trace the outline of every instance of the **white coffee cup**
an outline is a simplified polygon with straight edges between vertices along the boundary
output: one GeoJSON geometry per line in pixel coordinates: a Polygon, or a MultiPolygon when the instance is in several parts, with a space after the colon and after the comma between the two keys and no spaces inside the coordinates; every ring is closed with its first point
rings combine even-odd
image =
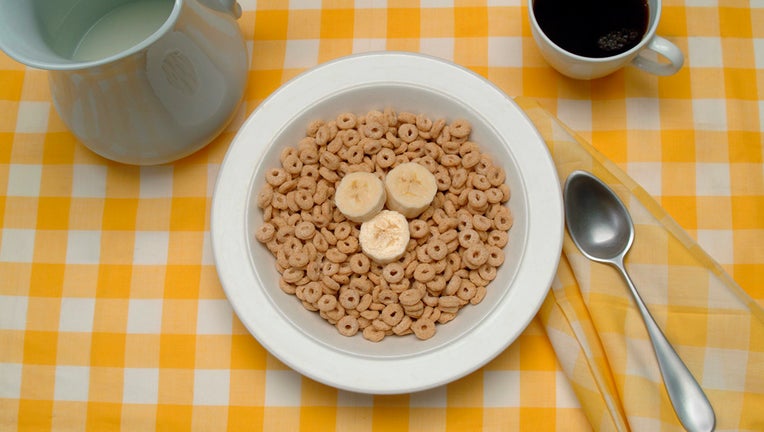
{"type": "Polygon", "coordinates": [[[630,49],[619,54],[607,57],[586,57],[569,52],[554,43],[544,32],[541,28],[534,13],[534,4],[536,0],[528,0],[528,8],[532,34],[535,41],[544,59],[559,72],[569,77],[577,79],[592,79],[602,77],[612,73],[626,65],[631,64],[652,74],[664,76],[673,74],[680,70],[684,61],[683,53],[675,44],[655,34],[660,19],[662,0],[648,0],[649,13],[647,26],[647,30],[638,44],[630,49]],[[656,61],[650,52],[662,57],[668,62],[656,61]]]}

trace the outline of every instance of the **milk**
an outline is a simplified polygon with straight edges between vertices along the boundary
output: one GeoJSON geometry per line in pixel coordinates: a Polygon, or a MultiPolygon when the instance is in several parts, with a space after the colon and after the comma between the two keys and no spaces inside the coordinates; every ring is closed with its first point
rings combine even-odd
{"type": "Polygon", "coordinates": [[[74,60],[85,61],[96,60],[108,57],[128,49],[143,41],[159,29],[169,16],[175,3],[167,0],[138,0],[119,6],[102,17],[85,33],[75,49],[72,56],[74,60]]]}

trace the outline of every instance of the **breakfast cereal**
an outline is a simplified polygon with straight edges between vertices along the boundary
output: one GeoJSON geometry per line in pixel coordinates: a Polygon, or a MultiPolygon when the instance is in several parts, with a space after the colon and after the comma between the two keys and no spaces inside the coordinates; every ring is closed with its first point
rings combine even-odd
{"type": "Polygon", "coordinates": [[[256,205],[263,210],[263,223],[254,231],[254,237],[274,255],[281,290],[296,297],[307,310],[316,312],[346,337],[360,333],[369,341],[378,342],[391,335],[402,336],[411,334],[420,339],[433,338],[438,327],[455,319],[462,306],[481,303],[505,258],[504,251],[514,219],[506,204],[511,196],[505,172],[469,138],[473,128],[467,120],[432,119],[422,113],[398,112],[388,109],[360,114],[346,112],[329,121],[317,120],[307,125],[306,136],[280,153],[280,165],[265,170],[265,182],[256,197],[256,205]],[[360,223],[347,219],[334,204],[334,195],[340,180],[350,172],[367,172],[383,179],[392,168],[411,162],[424,166],[435,179],[437,191],[430,205],[419,215],[408,220],[408,243],[402,257],[382,265],[366,254],[359,243],[360,223]]]}

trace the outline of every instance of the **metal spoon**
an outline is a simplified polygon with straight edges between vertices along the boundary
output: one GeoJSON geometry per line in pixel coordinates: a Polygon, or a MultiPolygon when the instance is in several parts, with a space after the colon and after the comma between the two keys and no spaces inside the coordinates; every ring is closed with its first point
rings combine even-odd
{"type": "Polygon", "coordinates": [[[701,388],[657,325],[637,291],[624,266],[624,259],[634,239],[634,227],[627,209],[611,189],[601,181],[589,173],[582,171],[576,171],[567,178],[564,190],[564,200],[565,214],[569,233],[574,242],[584,255],[594,261],[609,264],[618,269],[626,282],[641,314],[652,343],[667,392],[679,420],[688,431],[712,431],[715,426],[715,417],[713,409],[701,388]]]}

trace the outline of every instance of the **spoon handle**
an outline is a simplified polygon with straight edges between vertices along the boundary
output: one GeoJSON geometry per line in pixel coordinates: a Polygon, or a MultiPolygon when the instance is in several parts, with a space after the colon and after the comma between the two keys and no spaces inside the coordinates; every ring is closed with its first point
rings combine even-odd
{"type": "Polygon", "coordinates": [[[702,431],[713,431],[715,427],[715,417],[713,409],[702,389],[656,323],[637,291],[636,287],[629,276],[622,261],[613,263],[619,269],[632,294],[644,321],[653,346],[668,394],[678,418],[687,431],[691,432],[702,431]]]}

